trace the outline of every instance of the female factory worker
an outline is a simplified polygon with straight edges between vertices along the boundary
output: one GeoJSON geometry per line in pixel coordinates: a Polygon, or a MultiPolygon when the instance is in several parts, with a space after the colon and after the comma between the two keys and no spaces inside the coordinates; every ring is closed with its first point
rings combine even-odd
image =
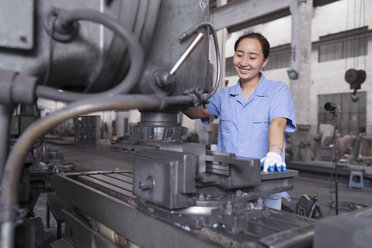
{"type": "MultiPolygon", "coordinates": [[[[269,60],[270,45],[266,38],[258,33],[249,33],[242,36],[235,42],[233,62],[235,70],[239,78],[238,83],[234,86],[227,88],[223,88],[210,98],[210,103],[203,107],[193,107],[183,112],[192,119],[201,118],[203,123],[209,124],[215,116],[220,118],[220,126],[218,138],[218,150],[224,152],[235,153],[237,157],[260,158],[264,173],[285,170],[286,166],[284,160],[285,148],[284,132],[292,132],[296,129],[294,108],[290,92],[286,84],[282,82],[267,80],[260,71],[266,66],[269,60]]],[[[289,196],[285,191],[264,198],[265,205],[272,208],[281,209],[281,198],[285,197],[289,200],[289,196]]]]}

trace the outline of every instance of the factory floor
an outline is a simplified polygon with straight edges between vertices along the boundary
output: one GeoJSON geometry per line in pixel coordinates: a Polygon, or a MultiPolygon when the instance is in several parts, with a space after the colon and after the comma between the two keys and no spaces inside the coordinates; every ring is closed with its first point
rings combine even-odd
{"type": "MultiPolygon", "coordinates": [[[[50,145],[51,147],[64,155],[64,160],[72,163],[80,169],[87,170],[113,170],[117,169],[126,170],[132,170],[130,156],[123,151],[112,149],[111,145],[106,143],[95,148],[82,147],[74,145],[50,145]]],[[[290,203],[283,198],[283,203],[286,207],[286,211],[295,211],[296,205],[303,194],[306,194],[311,197],[317,194],[319,199],[318,201],[323,217],[335,215],[335,192],[334,177],[305,173],[300,172],[298,177],[294,177],[294,186],[292,190],[288,191],[292,199],[290,203]]],[[[340,176],[338,184],[338,200],[339,214],[352,211],[368,206],[372,206],[372,185],[370,181],[366,179],[364,190],[357,188],[348,189],[348,178],[340,176]]],[[[45,227],[46,205],[46,199],[45,194],[42,194],[39,199],[35,207],[36,216],[40,216],[45,227]]],[[[51,228],[46,230],[54,233],[56,224],[52,216],[51,218],[51,228]]]]}

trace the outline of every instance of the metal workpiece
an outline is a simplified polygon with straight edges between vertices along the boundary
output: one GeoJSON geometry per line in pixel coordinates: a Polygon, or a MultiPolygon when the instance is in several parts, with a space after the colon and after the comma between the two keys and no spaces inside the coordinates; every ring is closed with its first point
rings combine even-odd
{"type": "Polygon", "coordinates": [[[252,200],[272,194],[281,192],[293,188],[293,178],[297,173],[289,170],[287,172],[279,173],[274,173],[268,176],[261,172],[258,159],[238,159],[227,153],[218,153],[214,154],[208,151],[205,155],[206,150],[200,149],[201,144],[185,143],[186,144],[178,143],[166,144],[160,143],[158,149],[137,150],[134,154],[134,186],[133,191],[138,197],[156,205],[169,209],[176,209],[194,206],[195,205],[204,206],[219,205],[221,202],[230,201],[234,203],[252,200]]]}
{"type": "MultiPolygon", "coordinates": [[[[131,191],[131,187],[137,188],[136,170],[133,175],[130,171],[121,171],[76,172],[55,176],[52,180],[52,187],[59,196],[82,211],[84,218],[93,219],[103,224],[115,232],[141,247],[262,247],[294,247],[290,245],[295,244],[299,247],[306,247],[311,237],[312,224],[314,220],[289,213],[263,207],[257,200],[242,200],[242,194],[236,194],[236,202],[232,199],[221,199],[218,203],[211,201],[210,205],[194,206],[171,210],[149,202],[141,195],[134,196],[131,191]],[[280,246],[288,243],[289,246],[280,246]],[[106,209],[100,212],[99,209],[106,209]]],[[[67,224],[69,232],[76,233],[81,229],[73,226],[85,221],[81,219],[75,224],[67,224]]],[[[88,232],[84,239],[97,235],[95,231],[91,231],[90,236],[88,232]]],[[[79,243],[87,241],[76,241],[80,238],[74,237],[73,241],[79,243]]],[[[157,177],[153,186],[157,186],[159,182],[157,177]]],[[[145,188],[145,193],[155,189],[145,188]]],[[[150,164],[142,164],[143,168],[150,164]]],[[[173,188],[180,188],[176,184],[173,188]]],[[[148,177],[144,177],[146,182],[148,177]]]]}
{"type": "MultiPolygon", "coordinates": [[[[259,161],[256,159],[242,159],[231,158],[231,155],[226,153],[224,154],[211,152],[211,153],[206,155],[207,168],[206,171],[207,172],[214,174],[225,176],[226,177],[219,177],[218,185],[226,189],[233,189],[249,187],[256,186],[261,183],[259,161]]],[[[201,180],[205,180],[204,178],[201,180]]]]}
{"type": "Polygon", "coordinates": [[[133,193],[142,199],[163,207],[170,209],[177,209],[187,207],[193,204],[190,200],[188,194],[196,193],[195,181],[196,167],[196,157],[190,154],[166,151],[137,151],[135,154],[133,170],[134,170],[134,178],[133,193]],[[143,188],[144,183],[151,187],[143,188]]]}

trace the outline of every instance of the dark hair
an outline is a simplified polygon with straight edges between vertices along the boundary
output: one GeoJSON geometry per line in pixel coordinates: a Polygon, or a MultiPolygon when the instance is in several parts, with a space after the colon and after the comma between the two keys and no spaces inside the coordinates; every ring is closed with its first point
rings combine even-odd
{"type": "Polygon", "coordinates": [[[241,40],[248,38],[254,38],[258,40],[260,42],[262,50],[264,57],[264,59],[267,59],[269,57],[270,53],[270,45],[268,41],[264,36],[259,33],[250,32],[239,37],[235,43],[234,48],[234,50],[235,52],[241,40]]]}

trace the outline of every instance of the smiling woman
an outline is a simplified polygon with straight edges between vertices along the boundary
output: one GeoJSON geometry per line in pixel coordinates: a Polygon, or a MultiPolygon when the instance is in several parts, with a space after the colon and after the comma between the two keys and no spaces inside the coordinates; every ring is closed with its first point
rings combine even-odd
{"type": "MultiPolygon", "coordinates": [[[[269,62],[270,45],[264,36],[258,33],[249,33],[240,37],[235,43],[234,47],[235,53],[233,57],[234,68],[239,78],[237,84],[228,88],[223,88],[210,98],[210,103],[203,107],[193,107],[183,112],[191,118],[201,118],[204,124],[208,124],[213,120],[205,116],[220,117],[220,126],[218,138],[218,150],[222,152],[235,153],[238,157],[260,158],[263,173],[286,171],[286,165],[284,161],[285,147],[284,132],[293,132],[296,128],[294,108],[290,92],[286,84],[282,82],[267,80],[261,71],[269,62]]],[[[287,193],[283,192],[264,198],[265,205],[272,208],[281,209],[281,197],[289,197],[287,193]]]]}
{"type": "Polygon", "coordinates": [[[235,46],[235,52],[233,58],[234,69],[239,77],[244,98],[246,101],[256,88],[260,78],[259,74],[261,69],[265,67],[268,61],[268,50],[270,46],[265,38],[262,42],[259,38],[261,37],[255,33],[251,33],[241,37],[236,41],[235,46]]]}

